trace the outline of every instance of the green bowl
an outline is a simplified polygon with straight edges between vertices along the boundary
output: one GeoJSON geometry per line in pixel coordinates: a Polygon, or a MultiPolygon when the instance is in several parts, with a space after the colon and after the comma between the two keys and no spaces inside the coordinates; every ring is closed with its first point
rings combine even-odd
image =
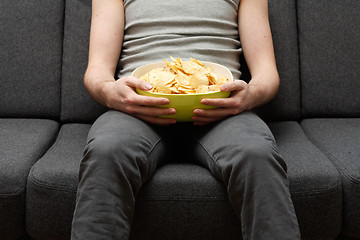
{"type": "MultiPolygon", "coordinates": [[[[139,90],[141,89],[136,89],[136,92],[141,95],[149,96],[154,97],[161,97],[169,99],[170,103],[167,105],[162,105],[158,107],[171,108],[175,108],[177,112],[173,115],[160,116],[166,118],[175,118],[179,122],[192,122],[193,110],[196,109],[211,109],[216,107],[212,106],[204,105],[200,103],[201,99],[206,98],[225,98],[229,97],[231,92],[227,92],[217,91],[208,93],[186,94],[169,94],[155,93],[139,90]]],[[[202,61],[205,65],[213,68],[216,75],[219,76],[226,76],[231,81],[233,81],[233,77],[229,69],[222,65],[210,62],[202,61]]],[[[156,63],[148,64],[138,68],[133,71],[132,76],[139,78],[146,73],[155,68],[162,67],[166,67],[166,62],[158,62],[156,63]]]]}

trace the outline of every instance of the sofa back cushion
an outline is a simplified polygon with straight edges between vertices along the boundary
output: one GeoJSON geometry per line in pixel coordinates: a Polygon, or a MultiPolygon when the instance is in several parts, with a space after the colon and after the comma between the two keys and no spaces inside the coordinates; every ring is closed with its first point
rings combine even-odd
{"type": "Polygon", "coordinates": [[[30,117],[59,119],[60,113],[60,88],[62,53],[63,17],[64,1],[60,0],[45,1],[37,0],[16,1],[10,0],[0,0],[0,7],[1,11],[0,18],[0,117],[30,117]]]}
{"type": "Polygon", "coordinates": [[[87,65],[88,57],[89,37],[91,17],[91,0],[67,0],[66,3],[64,27],[64,42],[63,57],[61,105],[61,120],[64,122],[90,122],[96,119],[101,113],[105,111],[105,108],[91,99],[84,86],[83,82],[83,78],[87,65]]]}
{"type": "Polygon", "coordinates": [[[337,0],[298,0],[299,43],[301,64],[302,108],[303,117],[360,117],[360,47],[359,43],[360,35],[360,1],[356,0],[347,0],[343,1],[337,0]]]}

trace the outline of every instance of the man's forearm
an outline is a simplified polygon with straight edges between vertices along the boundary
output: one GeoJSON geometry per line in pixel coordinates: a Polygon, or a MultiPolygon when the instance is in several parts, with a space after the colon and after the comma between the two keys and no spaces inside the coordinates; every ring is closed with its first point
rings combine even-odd
{"type": "Polygon", "coordinates": [[[268,16],[268,5],[267,0],[243,0],[240,2],[239,13],[239,33],[245,58],[251,74],[252,79],[249,84],[253,96],[255,100],[252,108],[263,104],[275,97],[279,86],[279,77],[276,65],[271,31],[268,16]]]}
{"type": "Polygon", "coordinates": [[[84,84],[88,92],[92,98],[101,104],[107,106],[108,98],[106,95],[106,91],[110,84],[106,84],[115,81],[114,77],[122,46],[124,26],[124,17],[123,0],[109,0],[105,1],[99,0],[92,0],[92,18],[90,35],[89,58],[87,69],[84,78],[84,84]]]}

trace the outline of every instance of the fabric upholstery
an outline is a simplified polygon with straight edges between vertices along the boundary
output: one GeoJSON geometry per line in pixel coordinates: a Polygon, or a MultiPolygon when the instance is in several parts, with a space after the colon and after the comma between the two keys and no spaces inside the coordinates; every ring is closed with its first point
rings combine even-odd
{"type": "Polygon", "coordinates": [[[360,6],[359,1],[355,0],[337,1],[339,0],[298,0],[298,7],[299,44],[301,64],[302,100],[302,112],[305,117],[360,117],[360,56],[359,51],[360,25],[360,6]]]}
{"type": "MultiPolygon", "coordinates": [[[[22,1],[0,0],[0,220],[0,239],[18,239],[26,231],[34,240],[69,239],[78,181],[77,175],[90,123],[106,109],[93,101],[87,93],[83,85],[83,75],[86,70],[91,12],[91,0],[54,0],[50,1],[30,0],[22,1]]],[[[342,239],[360,239],[360,193],[359,189],[360,97],[360,57],[358,40],[360,36],[360,5],[358,0],[269,0],[269,14],[277,63],[281,80],[280,91],[273,101],[256,110],[269,124],[287,164],[292,197],[304,239],[334,239],[341,231],[342,239]],[[300,126],[296,121],[303,119],[300,126]]],[[[213,177],[207,169],[190,163],[168,160],[172,163],[161,166],[151,180],[144,185],[137,197],[131,240],[176,239],[241,239],[240,224],[229,203],[224,185],[213,177]]],[[[242,56],[241,69],[245,79],[251,78],[242,56]]]]}
{"type": "Polygon", "coordinates": [[[0,118],[0,233],[1,239],[15,239],[23,234],[25,229],[23,224],[25,217],[25,198],[27,177],[31,167],[46,151],[56,136],[58,128],[58,124],[52,120],[26,119],[6,119],[0,118]]]}
{"type": "Polygon", "coordinates": [[[78,181],[77,177],[83,150],[85,146],[87,134],[91,125],[81,124],[68,124],[61,127],[58,138],[51,148],[33,167],[29,175],[27,190],[27,201],[26,218],[27,230],[30,235],[37,239],[69,239],[71,226],[72,216],[75,205],[76,193],[78,181]]]}
{"type": "Polygon", "coordinates": [[[303,127],[310,138],[328,157],[335,165],[341,174],[342,178],[343,190],[343,234],[350,237],[360,237],[360,231],[360,163],[360,119],[339,119],[307,119],[302,122],[303,127]]]}
{"type": "Polygon", "coordinates": [[[333,239],[339,234],[342,220],[341,218],[342,192],[340,175],[328,159],[309,139],[302,130],[300,125],[296,122],[278,122],[270,124],[270,128],[275,136],[280,152],[283,156],[288,166],[288,173],[290,184],[290,189],[299,223],[302,236],[305,239],[333,239]]]}
{"type": "Polygon", "coordinates": [[[46,1],[35,0],[23,1],[1,0],[0,5],[1,12],[0,17],[0,79],[1,83],[0,92],[0,116],[5,117],[23,117],[46,118],[58,119],[60,114],[60,85],[62,50],[63,14],[64,3],[62,0],[46,1]]]}
{"type": "Polygon", "coordinates": [[[87,65],[88,58],[89,38],[91,15],[91,0],[67,0],[66,3],[64,29],[64,39],[63,60],[61,97],[62,95],[61,108],[61,120],[64,122],[93,122],[97,117],[106,109],[91,99],[84,86],[83,82],[83,78],[87,65]]]}

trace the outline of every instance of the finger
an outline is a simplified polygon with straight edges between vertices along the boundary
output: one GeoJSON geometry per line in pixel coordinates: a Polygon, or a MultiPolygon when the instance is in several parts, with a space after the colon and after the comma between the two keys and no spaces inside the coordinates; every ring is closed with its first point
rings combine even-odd
{"type": "Polygon", "coordinates": [[[125,107],[126,112],[127,112],[132,115],[140,115],[151,116],[156,117],[154,116],[172,115],[176,113],[176,110],[173,108],[169,108],[153,107],[134,105],[129,105],[125,107]]]}
{"type": "Polygon", "coordinates": [[[141,95],[136,94],[136,96],[134,96],[136,102],[140,105],[151,106],[162,105],[166,105],[170,103],[169,99],[160,97],[153,97],[141,95]]]}
{"type": "Polygon", "coordinates": [[[201,100],[201,103],[205,105],[219,107],[227,108],[234,107],[237,102],[234,98],[205,98],[201,100]]]}
{"type": "Polygon", "coordinates": [[[225,83],[220,86],[221,91],[235,91],[235,90],[239,91],[245,89],[248,85],[245,81],[241,80],[233,80],[235,81],[227,82],[225,83]]]}

